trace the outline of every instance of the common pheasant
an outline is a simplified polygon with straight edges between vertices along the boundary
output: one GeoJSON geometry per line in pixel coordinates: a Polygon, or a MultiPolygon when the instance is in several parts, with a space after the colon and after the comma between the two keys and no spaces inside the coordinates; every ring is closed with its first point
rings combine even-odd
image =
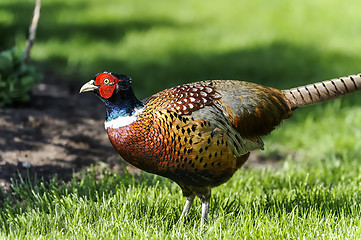
{"type": "Polygon", "coordinates": [[[209,208],[211,189],[229,180],[232,176],[247,160],[251,151],[264,148],[261,136],[269,134],[282,120],[291,116],[292,111],[299,107],[332,99],[361,89],[361,74],[330,80],[287,90],[281,90],[243,81],[227,80],[211,80],[192,83],[178,86],[164,90],[141,101],[137,99],[131,87],[131,78],[123,75],[107,72],[98,74],[91,80],[81,87],[80,92],[94,92],[104,103],[106,107],[106,114],[105,127],[111,143],[123,159],[142,170],[174,180],[181,188],[187,200],[180,218],[188,214],[195,196],[199,198],[202,204],[201,225],[206,221],[209,208]]]}

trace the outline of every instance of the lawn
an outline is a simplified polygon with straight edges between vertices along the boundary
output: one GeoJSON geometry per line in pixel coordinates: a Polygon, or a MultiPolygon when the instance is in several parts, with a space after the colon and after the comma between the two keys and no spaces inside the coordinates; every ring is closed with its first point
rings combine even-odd
{"type": "Polygon", "coordinates": [[[317,163],[308,167],[296,164],[289,158],[279,169],[261,168],[242,169],[227,183],[215,189],[211,203],[209,224],[203,228],[199,227],[200,219],[200,203],[196,203],[192,210],[189,223],[185,225],[177,223],[184,201],[176,184],[162,178],[143,174],[137,179],[128,174],[122,176],[104,173],[101,180],[96,180],[94,173],[86,173],[82,179],[58,186],[56,179],[46,188],[43,183],[27,184],[26,180],[14,187],[15,193],[7,199],[0,216],[2,224],[0,237],[4,238],[11,237],[21,239],[45,238],[84,239],[175,239],[232,239],[236,238],[253,239],[295,239],[299,238],[342,239],[357,239],[361,233],[360,203],[361,198],[360,179],[360,172],[356,159],[346,159],[342,165],[335,159],[326,164],[317,163]]]}
{"type": "MultiPolygon", "coordinates": [[[[0,238],[39,238],[94,239],[130,238],[157,239],[161,238],[198,239],[240,238],[251,239],[293,239],[297,238],[352,239],[361,237],[360,223],[361,177],[361,94],[357,93],[337,100],[298,110],[265,140],[265,156],[283,158],[276,166],[249,167],[241,170],[227,183],[215,189],[211,203],[210,222],[206,227],[200,228],[200,203],[191,208],[191,221],[182,227],[176,224],[185,201],[181,196],[180,189],[171,181],[143,173],[140,177],[104,173],[101,178],[93,173],[85,173],[81,180],[58,184],[58,178],[49,183],[24,181],[13,186],[15,192],[6,195],[0,206],[0,238]]],[[[43,2],[37,37],[32,54],[32,61],[42,71],[70,81],[85,82],[98,72],[106,70],[129,75],[133,78],[135,91],[140,98],[178,84],[207,79],[234,79],[245,80],[284,89],[318,81],[361,72],[361,53],[360,1],[351,0],[346,3],[334,0],[307,0],[300,2],[282,0],[260,1],[190,1],[140,0],[116,1],[76,0],[70,1],[48,0],[43,2]]],[[[13,45],[23,46],[33,9],[33,1],[17,0],[2,0],[0,4],[0,51],[13,45]]]]}

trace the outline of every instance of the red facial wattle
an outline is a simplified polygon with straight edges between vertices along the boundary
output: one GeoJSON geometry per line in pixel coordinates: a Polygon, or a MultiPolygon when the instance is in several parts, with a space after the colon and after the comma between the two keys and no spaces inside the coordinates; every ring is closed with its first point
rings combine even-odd
{"type": "Polygon", "coordinates": [[[114,91],[116,87],[116,82],[117,84],[120,80],[110,74],[108,74],[102,73],[104,74],[100,74],[96,77],[95,84],[95,85],[100,86],[99,90],[100,96],[106,99],[110,98],[113,94],[114,91]]]}

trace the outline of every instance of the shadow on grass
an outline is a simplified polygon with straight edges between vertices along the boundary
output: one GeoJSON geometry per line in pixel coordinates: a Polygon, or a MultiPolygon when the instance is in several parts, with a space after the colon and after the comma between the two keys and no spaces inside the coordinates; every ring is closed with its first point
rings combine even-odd
{"type": "MultiPolygon", "coordinates": [[[[64,66],[64,70],[77,74],[77,81],[85,82],[99,72],[108,71],[125,74],[132,77],[136,94],[142,99],[154,93],[173,86],[186,83],[210,79],[235,79],[253,82],[281,89],[285,89],[356,73],[361,70],[357,69],[358,58],[339,53],[325,53],[309,46],[295,46],[285,42],[275,42],[268,45],[257,46],[247,49],[242,49],[226,53],[169,53],[166,61],[161,61],[154,55],[154,62],[141,63],[136,65],[129,63],[125,60],[120,60],[110,53],[104,52],[104,56],[84,62],[76,66],[66,66],[67,59],[60,56],[53,56],[48,59],[49,63],[56,62],[55,66],[64,66]]],[[[348,101],[352,106],[356,101],[348,101]]],[[[45,62],[39,64],[46,66],[45,62]]],[[[356,99],[360,99],[359,95],[356,99]]]]}
{"type": "MultiPolygon", "coordinates": [[[[113,18],[109,20],[78,23],[70,21],[66,23],[58,21],[59,9],[67,8],[73,12],[81,11],[89,6],[86,2],[78,3],[49,3],[43,2],[39,24],[36,35],[36,42],[45,42],[51,39],[55,39],[65,44],[74,38],[81,39],[87,44],[90,42],[97,42],[101,41],[110,44],[120,41],[125,36],[127,32],[134,31],[140,32],[148,30],[154,27],[172,27],[176,28],[184,26],[167,19],[158,18],[144,19],[145,18],[120,21],[113,18]]],[[[6,11],[12,13],[14,17],[11,25],[0,25],[0,31],[4,37],[0,38],[0,50],[13,46],[15,44],[14,37],[18,34],[28,36],[28,30],[32,17],[34,5],[31,1],[25,3],[14,3],[0,4],[1,9],[6,11]]]]}
{"type": "MultiPolygon", "coordinates": [[[[279,88],[288,88],[341,76],[361,71],[358,63],[360,59],[340,52],[323,52],[312,46],[301,46],[293,45],[287,42],[277,41],[264,45],[259,45],[230,52],[220,53],[203,53],[181,52],[177,48],[168,53],[166,60],[154,56],[154,61],[145,63],[134,64],[126,59],[122,59],[110,52],[105,52],[99,57],[80,63],[76,66],[69,65],[69,56],[51,55],[45,61],[40,63],[44,69],[52,69],[61,74],[72,74],[69,79],[82,82],[92,77],[98,72],[105,71],[110,71],[127,74],[133,77],[135,87],[141,97],[145,98],[150,94],[178,84],[208,79],[234,79],[250,81],[279,88]]],[[[126,34],[132,32],[140,32],[159,27],[168,27],[174,29],[179,29],[183,27],[192,27],[177,23],[169,19],[154,18],[148,19],[141,16],[134,16],[131,21],[113,18],[96,22],[72,23],[70,21],[65,23],[58,20],[59,9],[67,8],[74,12],[90,7],[88,3],[63,3],[43,2],[41,20],[39,24],[36,42],[45,43],[50,39],[54,39],[66,45],[68,40],[77,39],[84,42],[84,52],[90,47],[92,42],[103,42],[105,46],[121,41],[126,34]]],[[[23,32],[26,36],[34,7],[32,3],[15,3],[0,4],[1,8],[14,14],[13,24],[0,26],[0,31],[5,37],[0,39],[0,49],[4,46],[10,47],[16,33],[23,32]]]]}

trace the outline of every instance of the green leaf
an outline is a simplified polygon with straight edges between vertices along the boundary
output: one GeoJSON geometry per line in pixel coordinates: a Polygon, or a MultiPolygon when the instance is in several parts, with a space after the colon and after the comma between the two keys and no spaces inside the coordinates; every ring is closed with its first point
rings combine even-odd
{"type": "Polygon", "coordinates": [[[0,52],[0,72],[7,74],[12,72],[13,67],[13,59],[14,61],[13,54],[13,50],[5,50],[7,51],[0,52]]]}
{"type": "Polygon", "coordinates": [[[17,102],[24,102],[30,100],[29,93],[32,87],[39,82],[40,78],[40,74],[35,67],[24,63],[23,58],[23,52],[16,51],[15,46],[13,48],[0,52],[0,88],[1,92],[0,97],[0,106],[4,106],[13,104],[17,102]]]}

